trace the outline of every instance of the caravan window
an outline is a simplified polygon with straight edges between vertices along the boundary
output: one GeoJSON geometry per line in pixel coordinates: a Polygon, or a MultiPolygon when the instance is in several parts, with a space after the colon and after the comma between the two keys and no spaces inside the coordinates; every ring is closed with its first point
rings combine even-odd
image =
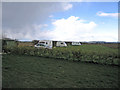
{"type": "Polygon", "coordinates": [[[42,43],[38,44],[36,45],[38,46],[44,46],[44,44],[40,44],[42,43]]]}
{"type": "Polygon", "coordinates": [[[61,44],[63,44],[62,42],[61,44]]]}
{"type": "Polygon", "coordinates": [[[44,46],[44,44],[40,44],[40,46],[44,46]]]}
{"type": "Polygon", "coordinates": [[[36,45],[39,46],[39,44],[36,45]]]}
{"type": "Polygon", "coordinates": [[[45,43],[48,44],[48,42],[45,43]]]}

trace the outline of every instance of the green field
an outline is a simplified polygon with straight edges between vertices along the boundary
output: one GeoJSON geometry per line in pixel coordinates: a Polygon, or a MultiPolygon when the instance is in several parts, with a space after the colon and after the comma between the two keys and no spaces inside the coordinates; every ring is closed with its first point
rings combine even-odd
{"type": "Polygon", "coordinates": [[[2,64],[2,82],[3,88],[118,88],[118,66],[104,65],[89,63],[75,62],[68,60],[58,59],[54,59],[46,58],[35,56],[15,55],[9,55],[5,54],[7,55],[3,55],[2,64]]]}

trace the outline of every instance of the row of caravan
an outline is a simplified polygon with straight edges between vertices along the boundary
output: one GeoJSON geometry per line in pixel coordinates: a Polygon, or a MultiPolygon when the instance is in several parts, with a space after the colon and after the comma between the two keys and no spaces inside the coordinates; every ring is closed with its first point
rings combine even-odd
{"type": "MultiPolygon", "coordinates": [[[[41,48],[39,47],[46,48],[53,49],[51,48],[55,46],[56,47],[64,47],[68,46],[67,43],[68,42],[60,41],[55,41],[45,40],[41,40],[34,46],[37,48],[41,48]]],[[[79,42],[71,42],[71,45],[81,45],[81,43],[79,42]]]]}

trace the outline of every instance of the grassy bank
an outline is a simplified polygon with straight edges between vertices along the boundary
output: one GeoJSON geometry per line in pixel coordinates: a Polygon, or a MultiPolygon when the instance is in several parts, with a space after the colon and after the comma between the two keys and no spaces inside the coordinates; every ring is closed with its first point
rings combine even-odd
{"type": "Polygon", "coordinates": [[[3,77],[2,78],[3,84],[3,88],[117,88],[118,86],[118,68],[120,67],[114,66],[103,65],[87,63],[74,62],[70,62],[66,60],[54,59],[39,57],[33,56],[15,55],[3,55],[2,66],[2,73],[3,77]]]}

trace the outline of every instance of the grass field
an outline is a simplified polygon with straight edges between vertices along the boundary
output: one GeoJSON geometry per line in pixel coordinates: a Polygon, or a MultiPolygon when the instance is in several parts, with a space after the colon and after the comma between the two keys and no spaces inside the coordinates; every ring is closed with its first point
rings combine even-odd
{"type": "Polygon", "coordinates": [[[7,55],[3,55],[2,64],[2,72],[3,88],[117,88],[118,86],[118,66],[102,65],[89,63],[73,62],[68,60],[56,59],[45,58],[41,57],[31,56],[7,55]]]}

